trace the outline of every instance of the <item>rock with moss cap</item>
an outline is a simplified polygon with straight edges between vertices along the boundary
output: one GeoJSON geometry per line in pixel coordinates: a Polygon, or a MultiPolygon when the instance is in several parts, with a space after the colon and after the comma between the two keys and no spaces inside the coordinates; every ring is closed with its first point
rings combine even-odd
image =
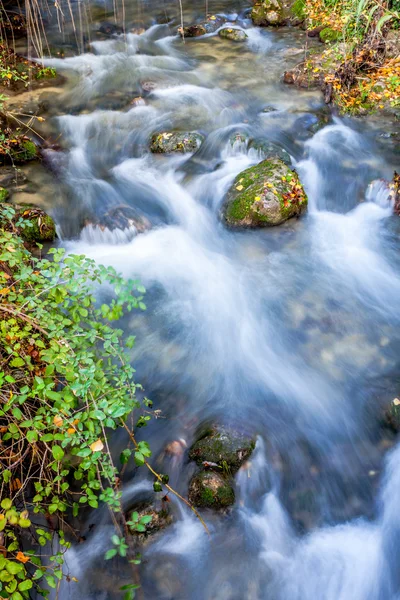
{"type": "Polygon", "coordinates": [[[201,508],[210,508],[216,510],[225,509],[234,504],[235,498],[235,494],[233,489],[228,480],[221,474],[211,471],[202,471],[193,477],[189,486],[189,502],[195,506],[201,508]]]}
{"type": "Polygon", "coordinates": [[[20,229],[20,235],[27,243],[39,243],[50,242],[54,240],[56,233],[55,223],[51,217],[44,211],[36,207],[27,205],[19,207],[17,214],[17,218],[22,218],[27,222],[25,226],[20,229]]]}
{"type": "Polygon", "coordinates": [[[31,161],[38,158],[38,148],[32,140],[28,139],[22,139],[16,148],[11,149],[11,156],[14,163],[22,163],[31,161]]]}
{"type": "Polygon", "coordinates": [[[299,216],[305,211],[307,204],[307,197],[296,172],[289,168],[279,157],[271,157],[254,166],[247,169],[238,175],[227,195],[223,210],[223,216],[228,226],[249,228],[278,225],[295,216],[299,216]]]}
{"type": "Polygon", "coordinates": [[[335,42],[339,40],[341,36],[341,32],[328,27],[323,28],[319,33],[319,38],[323,43],[327,44],[333,42],[335,42]]]}
{"type": "Polygon", "coordinates": [[[235,28],[224,28],[220,30],[218,34],[221,38],[230,40],[236,42],[245,42],[248,37],[246,33],[241,29],[235,28]]]}
{"type": "Polygon", "coordinates": [[[232,474],[236,473],[243,463],[248,459],[255,447],[255,441],[250,437],[233,429],[219,426],[213,426],[203,431],[199,439],[194,443],[189,452],[189,458],[195,461],[199,465],[210,467],[227,474],[232,474]]]}
{"type": "Polygon", "coordinates": [[[278,0],[263,0],[255,3],[251,12],[251,18],[254,24],[258,26],[276,26],[283,25],[286,20],[282,3],[278,0]]]}
{"type": "Polygon", "coordinates": [[[195,132],[187,132],[183,133],[175,132],[164,132],[162,133],[154,134],[151,139],[150,149],[152,153],[191,153],[196,151],[200,146],[204,138],[199,134],[195,132]]]}

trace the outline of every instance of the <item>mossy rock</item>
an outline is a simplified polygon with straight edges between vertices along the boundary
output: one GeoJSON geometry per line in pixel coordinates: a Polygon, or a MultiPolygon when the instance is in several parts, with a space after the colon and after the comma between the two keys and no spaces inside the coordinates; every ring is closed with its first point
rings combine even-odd
{"type": "Polygon", "coordinates": [[[21,217],[26,221],[30,223],[20,230],[21,237],[28,243],[41,243],[53,241],[56,235],[56,230],[54,220],[46,213],[37,207],[25,206],[26,207],[21,207],[17,214],[18,218],[21,217]]]}
{"type": "Polygon", "coordinates": [[[6,202],[10,195],[9,191],[5,188],[4,187],[0,187],[0,203],[2,202],[6,202]]]}
{"type": "Polygon", "coordinates": [[[278,0],[264,0],[255,3],[251,12],[251,18],[254,24],[258,26],[276,26],[283,25],[286,20],[282,3],[278,0]]]}
{"type": "Polygon", "coordinates": [[[301,215],[307,207],[307,197],[296,172],[288,167],[280,157],[271,157],[254,166],[247,169],[238,175],[228,193],[223,210],[223,215],[226,222],[230,227],[244,227],[248,228],[278,225],[295,216],[301,215]]]}
{"type": "Polygon", "coordinates": [[[216,510],[224,509],[234,504],[235,500],[235,494],[233,489],[225,477],[218,473],[211,471],[203,471],[193,477],[189,485],[189,502],[195,506],[202,508],[210,508],[216,510]]]}
{"type": "Polygon", "coordinates": [[[211,467],[216,468],[229,475],[234,474],[249,457],[254,449],[255,445],[255,441],[247,436],[235,430],[223,427],[211,427],[203,432],[200,438],[191,448],[189,452],[189,458],[195,461],[199,466],[209,462],[211,467]]]}
{"type": "Polygon", "coordinates": [[[199,148],[204,138],[199,134],[195,132],[180,133],[176,132],[164,132],[162,133],[154,134],[151,139],[150,147],[151,153],[193,153],[199,148]]]}
{"type": "Polygon", "coordinates": [[[224,28],[220,30],[218,34],[221,38],[230,40],[236,42],[245,42],[248,37],[246,33],[243,30],[234,28],[224,28]]]}
{"type": "Polygon", "coordinates": [[[319,32],[319,36],[320,40],[324,43],[328,43],[335,42],[339,40],[341,36],[341,32],[328,27],[326,27],[319,32]]]}
{"type": "Polygon", "coordinates": [[[178,28],[178,31],[181,36],[182,37],[186,38],[199,37],[206,34],[207,32],[205,25],[201,24],[197,24],[193,25],[185,26],[182,31],[181,27],[178,28]]]}
{"type": "Polygon", "coordinates": [[[24,139],[19,142],[16,146],[11,148],[10,154],[11,158],[14,163],[23,163],[31,161],[38,157],[38,149],[34,142],[28,139],[24,139]]]}

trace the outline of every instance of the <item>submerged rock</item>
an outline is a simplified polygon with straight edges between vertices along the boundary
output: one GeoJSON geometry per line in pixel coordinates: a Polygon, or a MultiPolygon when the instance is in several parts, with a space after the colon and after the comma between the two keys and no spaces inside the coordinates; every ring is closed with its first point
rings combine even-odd
{"type": "Polygon", "coordinates": [[[286,19],[285,18],[283,7],[280,0],[263,0],[255,3],[251,12],[251,18],[254,24],[258,26],[276,26],[284,24],[286,19]]]}
{"type": "Polygon", "coordinates": [[[103,229],[106,228],[112,231],[116,229],[124,230],[134,228],[138,233],[142,233],[147,230],[150,229],[151,225],[149,221],[135,211],[132,207],[125,205],[121,205],[112,208],[100,217],[98,221],[92,224],[96,225],[103,229]]]}
{"type": "Polygon", "coordinates": [[[254,166],[247,169],[238,175],[228,193],[224,206],[223,213],[226,223],[232,227],[257,227],[278,225],[295,216],[299,216],[307,207],[307,197],[296,172],[289,168],[279,157],[271,157],[254,166]]]}
{"type": "Polygon", "coordinates": [[[98,31],[101,33],[105,35],[111,36],[116,34],[118,35],[123,33],[123,27],[112,22],[102,22],[99,26],[98,31]]]}
{"type": "Polygon", "coordinates": [[[175,152],[184,153],[195,152],[200,146],[203,140],[203,136],[195,132],[180,133],[176,132],[162,132],[164,133],[154,134],[151,139],[150,149],[152,153],[171,153],[175,152]]]}
{"type": "Polygon", "coordinates": [[[222,509],[231,506],[235,500],[235,494],[233,488],[224,476],[218,473],[211,471],[203,471],[193,477],[189,486],[189,502],[195,506],[202,508],[222,509]]]}
{"type": "Polygon", "coordinates": [[[224,427],[218,427],[214,426],[206,430],[195,444],[194,443],[189,452],[189,458],[195,461],[199,465],[211,466],[228,474],[234,474],[249,457],[253,451],[255,446],[255,441],[247,436],[235,430],[224,427]]]}
{"type": "Polygon", "coordinates": [[[248,36],[247,35],[243,30],[239,29],[228,28],[224,28],[220,30],[218,34],[221,38],[230,40],[236,42],[242,42],[246,40],[248,36]]]}
{"type": "Polygon", "coordinates": [[[129,511],[126,516],[128,522],[130,521],[136,523],[140,522],[143,517],[147,517],[141,526],[139,531],[133,526],[129,526],[130,533],[144,541],[146,538],[155,534],[169,526],[174,521],[168,504],[164,501],[161,509],[157,509],[154,503],[150,502],[146,503],[142,503],[129,511]]]}

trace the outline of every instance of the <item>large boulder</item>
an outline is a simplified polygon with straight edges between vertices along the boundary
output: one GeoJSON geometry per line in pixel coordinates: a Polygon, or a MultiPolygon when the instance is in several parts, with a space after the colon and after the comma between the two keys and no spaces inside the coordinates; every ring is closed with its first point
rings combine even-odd
{"type": "Polygon", "coordinates": [[[189,502],[195,506],[202,508],[210,508],[216,510],[227,508],[233,504],[235,500],[235,493],[229,481],[224,475],[211,471],[202,471],[193,477],[189,486],[189,502]]]}
{"type": "Polygon", "coordinates": [[[187,132],[183,133],[175,132],[164,132],[162,133],[154,134],[151,139],[150,147],[151,153],[172,153],[176,152],[181,153],[191,153],[196,151],[200,146],[204,138],[199,134],[195,132],[187,132]]]}
{"type": "Polygon", "coordinates": [[[286,20],[282,3],[278,0],[262,0],[255,3],[251,12],[251,18],[254,24],[258,26],[278,26],[284,24],[286,20]]]}
{"type": "Polygon", "coordinates": [[[210,467],[222,472],[233,475],[249,457],[254,449],[255,445],[255,441],[251,438],[239,432],[229,428],[213,426],[204,431],[201,436],[190,449],[189,454],[189,458],[194,461],[200,466],[210,467]]]}
{"type": "Polygon", "coordinates": [[[248,228],[278,225],[295,216],[299,216],[307,207],[307,197],[296,172],[278,157],[271,157],[254,166],[247,169],[238,175],[228,193],[223,210],[223,216],[228,226],[235,227],[244,227],[248,228]]]}
{"type": "Polygon", "coordinates": [[[248,36],[242,29],[234,28],[224,28],[220,30],[218,34],[221,38],[230,40],[236,42],[245,42],[248,36]]]}

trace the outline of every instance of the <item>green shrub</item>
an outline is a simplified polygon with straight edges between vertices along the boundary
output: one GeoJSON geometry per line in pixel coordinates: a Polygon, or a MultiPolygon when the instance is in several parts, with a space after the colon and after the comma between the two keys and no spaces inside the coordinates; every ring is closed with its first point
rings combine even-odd
{"type": "MultiPolygon", "coordinates": [[[[0,552],[0,597],[22,600],[34,592],[42,597],[48,594],[42,583],[53,589],[63,577],[71,578],[64,565],[63,554],[70,544],[64,537],[63,524],[68,515],[77,516],[86,505],[96,509],[101,501],[106,503],[112,512],[116,533],[111,541],[114,547],[109,555],[132,556],[130,544],[123,536],[125,522],[120,502],[119,467],[132,457],[139,466],[152,454],[146,441],[137,443],[129,426],[130,442],[115,465],[108,448],[106,432],[126,426],[127,417],[136,412],[141,425],[149,419],[136,395],[138,388],[125,348],[133,346],[134,338],[123,339],[123,331],[113,326],[128,310],[145,308],[143,301],[144,288],[136,281],[124,280],[111,268],[106,268],[83,256],[65,255],[62,249],[50,250],[52,260],[35,258],[25,249],[22,239],[15,234],[15,211],[4,208],[0,213],[0,449],[2,469],[0,476],[0,534],[6,553],[0,552]],[[61,549],[43,565],[39,549],[53,539],[41,515],[58,517],[57,534],[61,549]],[[102,287],[103,303],[98,302],[98,291],[102,287]]],[[[20,229],[29,226],[21,220],[16,224],[20,229]]],[[[124,593],[134,596],[133,587],[124,593]]],[[[145,398],[144,405],[151,406],[145,398]]]]}

